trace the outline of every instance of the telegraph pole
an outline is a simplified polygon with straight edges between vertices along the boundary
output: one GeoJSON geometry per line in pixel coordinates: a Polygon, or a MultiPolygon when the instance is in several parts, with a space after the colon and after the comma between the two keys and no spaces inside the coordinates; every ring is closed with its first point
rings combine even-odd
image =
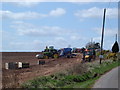
{"type": "Polygon", "coordinates": [[[91,44],[93,42],[93,38],[91,38],[91,44]]]}
{"type": "Polygon", "coordinates": [[[101,45],[101,52],[100,61],[100,65],[103,57],[102,49],[103,51],[103,44],[104,32],[105,20],[106,9],[104,9],[104,10],[103,23],[102,32],[101,45]]]}
{"type": "Polygon", "coordinates": [[[116,33],[116,37],[115,41],[117,41],[117,35],[116,33]]]}

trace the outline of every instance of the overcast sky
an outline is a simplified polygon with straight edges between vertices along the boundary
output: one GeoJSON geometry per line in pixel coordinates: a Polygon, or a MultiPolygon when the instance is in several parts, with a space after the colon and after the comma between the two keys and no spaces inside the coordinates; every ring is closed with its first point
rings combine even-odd
{"type": "Polygon", "coordinates": [[[106,18],[105,28],[104,45],[104,49],[111,49],[113,44],[115,41],[115,34],[118,33],[118,3],[116,2],[90,2],[39,2],[10,2],[6,2],[2,3],[2,8],[0,11],[0,16],[2,16],[2,51],[42,51],[47,46],[51,46],[51,45],[58,49],[58,48],[62,48],[67,47],[70,45],[72,47],[76,47],[80,48],[85,47],[86,43],[87,43],[92,40],[96,42],[100,42],[101,38],[102,21],[103,15],[103,9],[107,7],[106,18]]]}

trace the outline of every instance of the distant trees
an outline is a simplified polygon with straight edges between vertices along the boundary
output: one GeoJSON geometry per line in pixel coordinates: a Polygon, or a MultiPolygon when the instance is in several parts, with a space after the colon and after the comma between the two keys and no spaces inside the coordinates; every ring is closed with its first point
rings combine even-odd
{"type": "Polygon", "coordinates": [[[96,42],[98,43],[93,42],[89,42],[86,44],[86,48],[89,49],[89,48],[100,49],[100,43],[96,42]]]}

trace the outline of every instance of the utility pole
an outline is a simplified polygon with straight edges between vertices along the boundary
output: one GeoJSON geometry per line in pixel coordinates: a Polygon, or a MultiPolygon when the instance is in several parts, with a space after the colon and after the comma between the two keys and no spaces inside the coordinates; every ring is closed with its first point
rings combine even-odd
{"type": "Polygon", "coordinates": [[[93,38],[91,38],[91,44],[93,42],[93,38]]]}
{"type": "Polygon", "coordinates": [[[102,32],[101,45],[101,52],[100,61],[100,65],[103,57],[102,49],[103,51],[103,44],[104,32],[105,20],[106,9],[104,9],[104,10],[103,23],[102,32]]]}
{"type": "Polygon", "coordinates": [[[115,41],[117,41],[117,35],[116,33],[116,37],[115,41]]]}

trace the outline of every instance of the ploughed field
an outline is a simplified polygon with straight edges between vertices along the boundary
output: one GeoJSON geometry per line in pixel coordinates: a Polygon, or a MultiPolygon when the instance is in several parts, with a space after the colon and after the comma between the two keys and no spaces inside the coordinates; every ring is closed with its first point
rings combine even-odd
{"type": "Polygon", "coordinates": [[[63,58],[63,57],[56,59],[50,58],[52,59],[37,59],[35,56],[35,55],[41,53],[39,52],[3,52],[2,55],[2,87],[5,88],[16,88],[20,87],[20,85],[26,81],[33,79],[36,77],[41,76],[49,75],[65,69],[70,67],[71,66],[75,64],[80,63],[82,55],[80,54],[79,53],[76,57],[72,58],[63,58]],[[11,69],[7,70],[5,68],[5,63],[9,63],[7,62],[27,62],[31,65],[29,66],[31,67],[22,69],[10,70],[11,69]],[[38,60],[45,60],[45,64],[43,65],[38,65],[38,60]]]}

